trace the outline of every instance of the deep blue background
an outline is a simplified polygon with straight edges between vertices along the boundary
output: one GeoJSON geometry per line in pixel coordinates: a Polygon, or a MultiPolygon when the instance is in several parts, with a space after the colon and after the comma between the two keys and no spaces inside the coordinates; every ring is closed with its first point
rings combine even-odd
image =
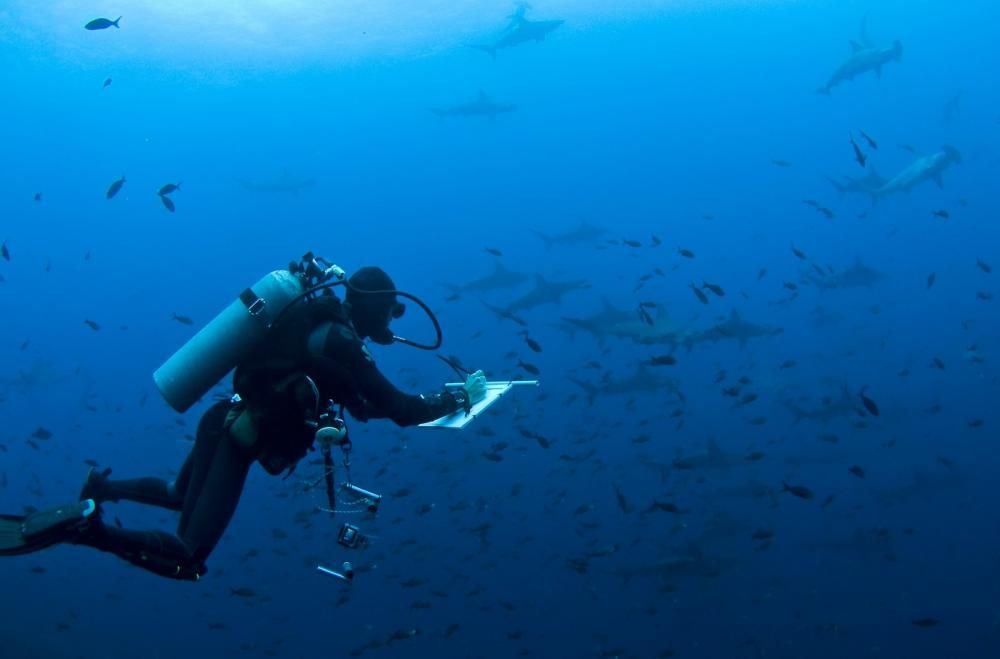
{"type": "MultiPolygon", "coordinates": [[[[0,232],[13,257],[0,265],[4,300],[0,509],[14,512],[74,498],[90,458],[113,467],[117,476],[174,475],[204,405],[179,418],[160,400],[150,372],[248,284],[311,248],[351,270],[374,262],[435,307],[446,330],[445,351],[500,378],[519,372],[509,350],[541,368],[542,390],[521,393],[460,434],[354,423],[357,481],[390,495],[369,531],[378,537],[366,553],[349,555],[334,543],[337,523],[309,512],[323,501],[255,469],[232,527],[210,561],[211,575],[198,585],[162,581],[105,555],[71,547],[1,562],[4,657],[340,656],[403,628],[420,635],[363,656],[552,657],[807,657],[986,657],[1000,651],[1000,526],[995,509],[997,309],[976,292],[1000,292],[975,259],[1000,267],[997,238],[997,10],[991,2],[656,3],[624,8],[536,4],[529,17],[567,20],[548,40],[487,56],[466,47],[494,36],[512,7],[503,1],[418,11],[382,3],[366,17],[338,16],[336,8],[297,6],[298,20],[267,25],[257,34],[160,8],[122,8],[122,29],[88,33],[80,26],[109,8],[17,3],[1,11],[0,232]],[[737,308],[747,320],[785,328],[780,337],[697,346],[670,369],[688,398],[680,406],[666,392],[600,397],[592,408],[568,378],[630,377],[639,361],[667,350],[561,334],[556,321],[599,311],[604,297],[623,309],[655,299],[679,325],[703,330],[737,308]],[[450,302],[442,282],[462,283],[493,269],[485,246],[501,249],[511,269],[590,281],[593,288],[525,314],[544,353],[531,354],[512,324],[499,324],[471,294],[450,302]],[[871,163],[888,176],[913,159],[897,143],[930,152],[949,142],[963,151],[964,163],[946,172],[944,190],[929,184],[877,204],[838,195],[822,176],[860,175],[847,136],[860,128],[880,141],[871,163]],[[865,13],[876,42],[903,41],[903,59],[820,96],[813,92],[845,57],[865,13]],[[804,272],[789,245],[841,270],[858,258],[887,275],[876,287],[824,292],[806,285],[792,304],[774,304],[804,272]],[[876,399],[883,414],[861,430],[847,420],[794,423],[783,401],[814,407],[846,386],[876,399]],[[583,218],[609,229],[608,239],[664,240],[637,250],[605,241],[548,250],[529,230],[568,231],[583,218]],[[690,552],[694,546],[721,569],[717,577],[622,577],[622,573],[690,552]],[[704,471],[649,468],[703,452],[712,440],[727,454],[766,453],[758,463],[704,471]],[[437,119],[428,109],[473,100],[481,90],[519,110],[495,119],[437,119]],[[284,175],[317,181],[299,194],[250,192],[238,179],[277,180],[284,175]],[[713,380],[721,368],[761,397],[747,409],[735,408],[713,380]],[[366,568],[349,591],[313,569],[349,558],[366,568]],[[687,287],[704,279],[724,286],[728,295],[703,307],[687,287]],[[181,180],[176,214],[167,214],[153,193],[162,183],[181,180]],[[782,480],[810,486],[817,498],[805,502],[780,493],[782,480]],[[676,502],[684,514],[639,514],[654,500],[676,502]],[[55,433],[37,452],[24,441],[40,424],[55,433]],[[944,104],[961,90],[961,111],[950,123],[942,119],[944,104]],[[811,323],[816,307],[843,317],[831,328],[811,323]],[[499,464],[480,455],[497,440],[510,443],[499,464]],[[515,430],[531,427],[554,442],[548,451],[515,430]],[[773,528],[771,547],[756,552],[751,533],[773,528]],[[567,561],[607,548],[579,575],[567,561]],[[802,204],[815,198],[838,213],[832,222],[802,204]],[[107,185],[124,174],[129,182],[113,201],[103,198],[107,185]],[[657,267],[666,273],[635,294],[637,278],[657,267]],[[594,448],[595,456],[578,465],[558,459],[594,448]],[[470,528],[492,523],[485,548],[470,528]],[[324,42],[319,25],[349,25],[324,42]],[[616,485],[634,509],[624,514],[616,504],[616,485]],[[174,312],[194,317],[194,328],[170,321],[174,312]],[[928,630],[910,622],[925,616],[942,621],[928,630]],[[240,586],[257,591],[249,600],[229,594],[240,586]],[[865,467],[864,481],[846,473],[853,464],[865,467]],[[965,358],[974,344],[984,363],[965,358]]],[[[394,347],[374,350],[384,371],[407,391],[433,391],[453,374],[424,353],[394,347]]],[[[174,528],[171,514],[121,504],[107,509],[129,526],[174,528]]],[[[416,336],[428,330],[414,312],[399,327],[416,336]]],[[[483,296],[496,305],[510,301],[529,287],[483,296]]]]}

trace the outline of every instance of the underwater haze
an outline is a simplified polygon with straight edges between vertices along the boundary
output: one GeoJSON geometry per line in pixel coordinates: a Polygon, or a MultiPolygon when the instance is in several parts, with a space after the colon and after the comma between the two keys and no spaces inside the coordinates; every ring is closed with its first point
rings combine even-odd
{"type": "MultiPolygon", "coordinates": [[[[384,496],[377,514],[326,514],[322,464],[312,452],[287,479],[253,466],[236,515],[198,583],[165,580],[90,548],[68,545],[1,560],[0,658],[197,657],[716,658],[971,658],[1000,656],[1000,517],[997,512],[1000,214],[996,183],[1000,167],[999,6],[988,1],[584,1],[220,0],[106,3],[6,1],[0,9],[0,242],[0,291],[7,309],[0,374],[0,512],[18,516],[75,500],[90,464],[113,468],[116,477],[176,477],[203,411],[232,392],[229,376],[184,415],[169,408],[151,373],[253,282],[312,251],[350,271],[376,264],[435,311],[445,334],[441,352],[496,380],[539,379],[539,388],[520,386],[463,429],[398,428],[389,421],[350,422],[352,482],[384,496]],[[353,550],[336,541],[344,522],[356,524],[370,542],[353,550]],[[347,562],[357,572],[350,584],[317,570],[347,562]]],[[[399,344],[371,347],[381,371],[407,393],[434,393],[457,376],[441,360],[399,344]]],[[[107,504],[103,515],[130,528],[175,530],[176,514],[130,503],[107,504]]],[[[426,342],[434,328],[412,304],[396,333],[426,342]]]]}

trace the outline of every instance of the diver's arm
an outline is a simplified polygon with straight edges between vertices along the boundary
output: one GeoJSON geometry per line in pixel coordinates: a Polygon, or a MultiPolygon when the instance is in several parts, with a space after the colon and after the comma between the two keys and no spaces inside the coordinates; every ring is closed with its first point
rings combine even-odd
{"type": "Polygon", "coordinates": [[[359,393],[368,403],[367,414],[373,418],[388,418],[401,427],[421,424],[453,413],[465,407],[464,392],[455,392],[443,391],[438,393],[421,395],[411,395],[400,391],[375,367],[374,363],[366,361],[365,364],[358,364],[356,374],[359,387],[359,393]]]}
{"type": "Polygon", "coordinates": [[[317,349],[317,341],[310,339],[310,351],[315,362],[321,366],[325,363],[347,372],[358,396],[364,403],[364,410],[349,409],[353,416],[372,418],[389,418],[400,426],[416,425],[442,417],[468,407],[466,393],[460,390],[454,392],[446,391],[425,395],[409,395],[396,388],[377,367],[365,344],[354,335],[341,331],[334,325],[322,331],[321,348],[317,349]]]}

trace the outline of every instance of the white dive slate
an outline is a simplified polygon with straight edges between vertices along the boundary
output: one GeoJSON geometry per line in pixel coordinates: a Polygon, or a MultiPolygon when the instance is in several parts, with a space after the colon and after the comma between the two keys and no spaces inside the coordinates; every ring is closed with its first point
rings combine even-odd
{"type": "MultiPolygon", "coordinates": [[[[498,381],[486,383],[486,395],[484,399],[473,406],[468,416],[463,409],[457,412],[420,425],[420,427],[434,427],[439,428],[462,429],[490,407],[514,386],[539,386],[539,380],[515,380],[513,381],[498,381]]],[[[445,388],[461,388],[463,383],[446,383],[445,388]]]]}

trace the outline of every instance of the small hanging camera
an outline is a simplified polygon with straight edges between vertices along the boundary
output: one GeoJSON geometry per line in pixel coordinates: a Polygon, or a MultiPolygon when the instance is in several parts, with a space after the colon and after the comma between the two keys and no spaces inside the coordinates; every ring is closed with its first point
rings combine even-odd
{"type": "Polygon", "coordinates": [[[344,523],[341,527],[338,534],[337,543],[349,549],[356,549],[365,547],[368,541],[366,536],[363,535],[358,527],[349,523],[344,523]]]}

